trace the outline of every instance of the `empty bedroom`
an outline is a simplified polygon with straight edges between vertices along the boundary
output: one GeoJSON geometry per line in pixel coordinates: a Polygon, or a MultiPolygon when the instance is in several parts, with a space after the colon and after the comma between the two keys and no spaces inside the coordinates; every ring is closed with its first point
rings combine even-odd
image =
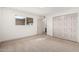
{"type": "Polygon", "coordinates": [[[79,52],[79,8],[77,7],[0,7],[0,52],[79,52]]]}

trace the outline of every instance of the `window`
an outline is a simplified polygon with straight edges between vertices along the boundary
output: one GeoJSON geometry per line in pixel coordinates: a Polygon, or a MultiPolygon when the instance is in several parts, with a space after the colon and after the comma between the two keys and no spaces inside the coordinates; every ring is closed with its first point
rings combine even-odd
{"type": "Polygon", "coordinates": [[[16,24],[17,25],[32,25],[33,23],[33,18],[28,17],[16,16],[15,15],[16,20],[15,18],[16,22],[15,20],[16,24]]]}
{"type": "Polygon", "coordinates": [[[16,25],[25,25],[25,17],[17,16],[16,17],[16,25]]]}
{"type": "Polygon", "coordinates": [[[32,26],[33,22],[33,18],[31,18],[27,17],[26,24],[29,25],[31,24],[32,26]]]}

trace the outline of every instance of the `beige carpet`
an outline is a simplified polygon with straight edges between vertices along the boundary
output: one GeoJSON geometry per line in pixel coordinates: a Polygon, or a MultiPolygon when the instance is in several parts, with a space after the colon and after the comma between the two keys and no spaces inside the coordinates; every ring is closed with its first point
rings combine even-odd
{"type": "Polygon", "coordinates": [[[0,44],[0,51],[3,52],[75,52],[79,51],[79,43],[74,42],[65,40],[63,39],[54,38],[49,36],[43,35],[37,35],[35,36],[29,37],[21,39],[13,40],[2,42],[0,44]]]}

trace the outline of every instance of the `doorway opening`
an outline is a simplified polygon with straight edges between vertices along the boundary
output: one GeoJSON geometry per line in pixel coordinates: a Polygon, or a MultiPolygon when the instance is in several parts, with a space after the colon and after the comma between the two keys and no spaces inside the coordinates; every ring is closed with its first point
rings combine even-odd
{"type": "Polygon", "coordinates": [[[47,20],[45,16],[41,17],[38,18],[37,29],[38,34],[47,34],[47,20]]]}

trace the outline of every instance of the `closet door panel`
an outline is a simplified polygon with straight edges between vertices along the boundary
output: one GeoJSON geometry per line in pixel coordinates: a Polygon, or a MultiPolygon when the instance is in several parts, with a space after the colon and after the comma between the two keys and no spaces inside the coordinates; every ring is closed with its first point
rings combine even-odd
{"type": "Polygon", "coordinates": [[[64,34],[66,37],[66,39],[74,41],[76,40],[76,28],[77,24],[76,26],[77,22],[76,24],[77,18],[76,16],[78,15],[74,14],[70,14],[65,16],[66,17],[65,22],[65,34],[64,34]]]}
{"type": "Polygon", "coordinates": [[[58,33],[58,28],[59,30],[58,25],[58,20],[57,22],[58,18],[56,17],[54,17],[53,22],[53,33],[54,37],[58,37],[59,36],[58,33]]]}
{"type": "Polygon", "coordinates": [[[72,35],[71,31],[72,27],[71,29],[71,15],[65,15],[65,19],[64,17],[65,21],[65,26],[64,31],[65,29],[64,33],[65,39],[66,39],[70,40],[71,38],[71,33],[72,35]]]}
{"type": "Polygon", "coordinates": [[[64,29],[64,19],[63,18],[65,17],[62,16],[60,17],[55,17],[54,20],[54,27],[53,25],[54,29],[53,27],[54,31],[55,32],[53,32],[55,37],[62,38],[64,37],[64,33],[63,35],[64,29]]]}
{"type": "Polygon", "coordinates": [[[76,33],[77,29],[76,31],[77,27],[77,13],[73,14],[72,13],[71,19],[72,23],[71,24],[72,28],[71,33],[72,31],[71,37],[72,35],[72,40],[75,41],[77,41],[77,36],[76,38],[77,32],[76,33]]]}
{"type": "Polygon", "coordinates": [[[60,16],[59,19],[59,25],[58,23],[59,31],[59,36],[60,34],[59,38],[64,38],[64,16],[60,16]]]}

